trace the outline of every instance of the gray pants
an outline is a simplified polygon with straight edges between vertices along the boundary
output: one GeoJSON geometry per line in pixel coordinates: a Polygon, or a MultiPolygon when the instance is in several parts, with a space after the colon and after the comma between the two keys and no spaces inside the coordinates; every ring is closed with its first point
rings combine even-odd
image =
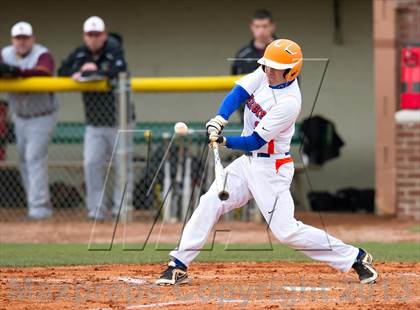
{"type": "MultiPolygon", "coordinates": [[[[115,216],[118,212],[123,198],[123,187],[121,175],[121,163],[119,153],[121,150],[121,142],[122,135],[127,135],[128,133],[121,133],[118,136],[118,128],[114,127],[97,127],[88,125],[86,128],[84,144],[84,167],[87,197],[86,200],[89,217],[101,219],[106,217],[106,204],[107,199],[106,190],[106,178],[111,164],[115,172],[115,178],[112,201],[112,212],[115,216]]],[[[132,155],[132,134],[129,132],[128,144],[128,159],[126,175],[126,190],[124,200],[132,202],[133,182],[132,155]]]]}
{"type": "Polygon", "coordinates": [[[57,116],[57,112],[50,115],[25,119],[13,114],[13,119],[15,126],[15,131],[17,143],[17,148],[19,155],[19,167],[26,195],[28,207],[28,215],[33,218],[43,218],[50,217],[52,213],[50,198],[48,176],[48,145],[50,142],[52,134],[56,124],[57,116]]]}

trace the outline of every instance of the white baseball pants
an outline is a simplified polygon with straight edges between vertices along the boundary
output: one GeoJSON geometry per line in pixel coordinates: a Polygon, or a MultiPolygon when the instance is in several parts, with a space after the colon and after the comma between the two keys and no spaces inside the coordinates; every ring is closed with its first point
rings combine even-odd
{"type": "Polygon", "coordinates": [[[44,116],[29,118],[21,118],[14,114],[13,119],[15,125],[15,129],[17,148],[19,155],[19,167],[26,195],[28,207],[28,215],[33,218],[38,218],[38,219],[50,217],[52,213],[50,198],[48,172],[48,146],[51,140],[52,134],[56,124],[57,117],[57,113],[44,116]]]}
{"type": "Polygon", "coordinates": [[[341,241],[329,235],[325,231],[302,223],[294,218],[294,203],[289,189],[294,173],[294,164],[291,162],[284,164],[276,171],[276,160],[287,155],[275,158],[250,157],[242,156],[231,163],[225,170],[228,174],[227,187],[231,197],[226,201],[220,201],[218,197],[215,183],[212,184],[208,192],[201,197],[199,204],[183,231],[179,247],[171,252],[170,256],[179,260],[187,266],[197,256],[204,245],[213,227],[222,215],[245,204],[253,197],[276,238],[282,243],[301,251],[307,256],[318,261],[322,261],[339,270],[345,272],[350,269],[358,254],[358,248],[345,244],[341,241]]]}

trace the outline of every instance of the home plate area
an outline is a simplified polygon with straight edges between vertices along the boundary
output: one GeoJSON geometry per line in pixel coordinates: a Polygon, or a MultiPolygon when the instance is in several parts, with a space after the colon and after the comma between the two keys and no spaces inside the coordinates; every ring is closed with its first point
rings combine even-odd
{"type": "Polygon", "coordinates": [[[419,285],[420,263],[380,263],[376,264],[381,276],[377,283],[370,285],[360,285],[353,273],[342,274],[325,265],[317,263],[289,263],[281,262],[259,263],[195,263],[189,269],[190,283],[179,286],[155,286],[154,281],[164,266],[156,264],[134,265],[114,265],[34,268],[1,268],[1,305],[7,305],[7,309],[66,309],[157,309],[282,309],[418,309],[420,305],[420,292],[419,285]]]}

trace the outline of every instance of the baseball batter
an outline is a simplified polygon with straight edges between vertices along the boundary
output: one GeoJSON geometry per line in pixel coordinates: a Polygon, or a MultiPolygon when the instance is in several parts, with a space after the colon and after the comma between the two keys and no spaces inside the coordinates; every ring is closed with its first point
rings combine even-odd
{"type": "Polygon", "coordinates": [[[280,242],[301,251],[310,258],[325,262],[339,271],[346,272],[353,268],[357,273],[361,283],[373,283],[378,276],[372,264],[372,256],[364,250],[345,243],[329,235],[324,231],[304,224],[294,218],[294,203],[289,189],[294,173],[294,166],[292,158],[289,153],[291,140],[295,129],[295,124],[301,109],[301,95],[297,79],[302,66],[303,57],[299,45],[290,40],[280,39],[272,42],[266,49],[262,58],[258,60],[260,67],[237,81],[236,85],[223,101],[217,115],[206,124],[210,147],[215,142],[222,146],[245,151],[245,154],[234,161],[225,169],[228,174],[227,185],[230,196],[226,201],[220,201],[215,183],[213,183],[208,192],[201,197],[199,204],[185,228],[178,248],[171,252],[168,266],[155,283],[161,285],[171,285],[187,283],[187,267],[199,253],[214,225],[223,214],[243,205],[253,197],[273,233],[280,242]],[[244,115],[244,129],[241,137],[225,137],[220,134],[230,116],[245,99],[247,102],[244,115]]]}

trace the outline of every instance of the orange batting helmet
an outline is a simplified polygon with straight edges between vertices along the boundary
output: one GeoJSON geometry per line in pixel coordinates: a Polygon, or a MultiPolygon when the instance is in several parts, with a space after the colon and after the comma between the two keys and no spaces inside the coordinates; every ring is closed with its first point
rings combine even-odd
{"type": "Polygon", "coordinates": [[[274,69],[282,70],[286,70],[284,78],[288,81],[290,81],[297,77],[301,70],[303,57],[301,49],[299,45],[293,41],[286,39],[278,39],[269,44],[265,50],[263,57],[258,60],[259,64],[270,67],[274,69]]]}

